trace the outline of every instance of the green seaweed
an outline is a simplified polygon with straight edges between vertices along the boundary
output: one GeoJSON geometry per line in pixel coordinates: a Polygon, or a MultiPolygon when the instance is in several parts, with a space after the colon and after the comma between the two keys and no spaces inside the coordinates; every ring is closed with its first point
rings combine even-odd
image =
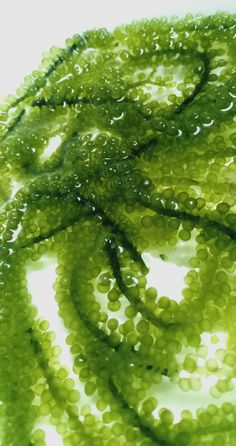
{"type": "Polygon", "coordinates": [[[0,108],[0,238],[0,443],[4,446],[47,446],[44,429],[38,426],[42,422],[53,424],[65,445],[109,446],[186,446],[235,445],[235,418],[236,402],[232,397],[236,375],[236,284],[235,273],[236,251],[235,177],[236,147],[235,115],[236,103],[235,40],[236,16],[224,13],[218,13],[209,17],[188,15],[183,19],[152,19],[121,26],[110,32],[105,29],[92,30],[67,40],[65,49],[52,48],[39,67],[0,108]],[[73,380],[69,369],[61,364],[48,323],[38,315],[27,286],[27,269],[30,262],[42,259],[45,254],[53,254],[58,259],[57,276],[54,287],[59,316],[68,332],[67,340],[73,360],[73,380]],[[165,263],[183,264],[187,269],[180,301],[158,294],[158,262],[156,287],[148,285],[150,266],[145,263],[144,252],[165,263]],[[201,389],[205,376],[213,380],[204,402],[193,412],[190,401],[201,389]],[[225,346],[216,350],[214,357],[208,356],[204,338],[207,333],[216,345],[222,333],[226,338],[225,346]],[[168,408],[160,402],[163,390],[174,386],[179,392],[168,408]],[[189,393],[190,397],[178,420],[173,407],[189,393]],[[46,156],[47,148],[56,136],[59,144],[50,156],[46,156]],[[14,180],[21,185],[14,193],[14,180]]]}

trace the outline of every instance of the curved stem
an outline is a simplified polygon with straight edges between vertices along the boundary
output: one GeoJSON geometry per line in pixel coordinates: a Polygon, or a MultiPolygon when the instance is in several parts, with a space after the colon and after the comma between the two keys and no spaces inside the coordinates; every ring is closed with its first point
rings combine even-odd
{"type": "Polygon", "coordinates": [[[202,90],[207,83],[209,79],[210,71],[210,60],[206,52],[204,52],[201,57],[201,58],[204,63],[204,68],[200,81],[195,87],[194,91],[182,102],[174,113],[174,114],[178,114],[182,113],[187,106],[192,103],[202,90]]]}
{"type": "Polygon", "coordinates": [[[159,206],[152,205],[148,202],[138,198],[139,203],[143,206],[161,215],[171,217],[175,217],[180,220],[191,220],[195,225],[199,226],[204,229],[206,222],[208,226],[214,227],[228,236],[231,240],[236,241],[236,232],[227,226],[222,223],[220,223],[215,220],[210,218],[206,214],[202,216],[198,215],[194,215],[190,213],[184,211],[180,211],[172,209],[169,209],[159,206]]]}
{"type": "Polygon", "coordinates": [[[129,291],[129,290],[124,283],[121,272],[120,264],[117,252],[116,244],[112,238],[109,238],[106,243],[105,246],[113,273],[118,285],[120,290],[125,296],[130,303],[135,306],[139,313],[152,323],[154,325],[158,327],[162,326],[162,327],[166,328],[172,326],[177,326],[177,324],[173,322],[174,323],[164,324],[158,316],[152,314],[146,307],[139,297],[134,297],[129,291]]]}
{"type": "Polygon", "coordinates": [[[133,425],[137,427],[145,436],[151,439],[156,446],[174,446],[172,442],[168,441],[165,440],[158,435],[158,430],[154,431],[154,429],[145,425],[140,415],[132,408],[130,406],[123,396],[121,392],[119,391],[112,378],[110,378],[108,382],[110,390],[115,398],[119,403],[123,410],[129,415],[132,420],[133,425]]]}
{"type": "Polygon", "coordinates": [[[42,370],[43,370],[45,378],[47,382],[50,392],[54,399],[57,403],[67,414],[69,419],[75,421],[77,426],[77,429],[81,431],[82,430],[84,435],[86,435],[91,441],[91,437],[85,431],[84,426],[82,422],[78,417],[71,413],[70,407],[67,401],[59,395],[60,389],[55,387],[55,383],[53,383],[54,378],[55,378],[52,372],[47,359],[39,341],[38,340],[36,334],[32,328],[29,328],[27,331],[30,336],[31,345],[33,349],[39,365],[42,370]]]}
{"type": "MultiPolygon", "coordinates": [[[[173,446],[173,444],[164,440],[160,438],[157,431],[155,432],[152,428],[145,426],[142,419],[133,408],[131,408],[118,389],[114,383],[113,379],[110,376],[108,379],[108,385],[112,394],[115,399],[119,404],[124,412],[129,415],[132,424],[139,429],[141,433],[152,440],[156,446],[173,446]]],[[[76,311],[80,318],[86,328],[95,339],[105,344],[114,351],[118,352],[122,344],[122,341],[117,347],[112,343],[109,335],[107,335],[90,321],[86,313],[82,310],[81,305],[77,305],[78,299],[78,292],[75,296],[76,278],[76,268],[72,274],[71,285],[71,294],[72,300],[75,306],[76,311]]]]}

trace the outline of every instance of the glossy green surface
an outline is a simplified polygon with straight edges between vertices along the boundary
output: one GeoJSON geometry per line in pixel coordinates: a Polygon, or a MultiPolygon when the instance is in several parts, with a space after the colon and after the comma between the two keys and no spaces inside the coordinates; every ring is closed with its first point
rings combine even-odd
{"type": "Polygon", "coordinates": [[[236,78],[235,64],[236,46],[236,16],[221,13],[210,17],[187,17],[182,20],[155,19],[122,26],[110,33],[104,29],[91,31],[68,40],[66,49],[52,49],[40,68],[27,78],[15,97],[10,97],[0,112],[0,196],[2,206],[0,216],[1,245],[0,252],[0,444],[4,446],[42,446],[47,444],[43,430],[37,423],[46,421],[55,426],[65,445],[114,446],[224,446],[236,444],[236,398],[232,398],[236,375],[236,175],[236,137],[235,120],[236,78]],[[74,381],[69,377],[70,371],[61,365],[47,321],[39,319],[27,287],[26,272],[28,261],[38,261],[45,253],[52,253],[58,257],[57,278],[54,287],[59,313],[68,331],[67,341],[73,357],[74,381]],[[144,261],[144,251],[162,260],[188,268],[181,301],[158,295],[156,289],[147,285],[149,270],[144,261]],[[189,399],[179,421],[174,418],[174,413],[159,401],[159,394],[171,387],[179,390],[177,401],[171,401],[172,407],[189,392],[193,401],[201,390],[203,376],[213,377],[206,403],[191,413],[189,399]],[[214,356],[208,358],[203,336],[210,334],[212,344],[217,344],[222,333],[226,336],[226,348],[217,348],[214,356]],[[46,149],[52,140],[59,144],[47,160],[46,149]],[[14,180],[23,185],[14,195],[12,191],[14,180]]]}

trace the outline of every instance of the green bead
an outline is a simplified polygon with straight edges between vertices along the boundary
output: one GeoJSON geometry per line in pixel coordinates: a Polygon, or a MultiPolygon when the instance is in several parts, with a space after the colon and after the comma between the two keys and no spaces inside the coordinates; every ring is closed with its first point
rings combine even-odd
{"type": "Polygon", "coordinates": [[[227,203],[223,202],[221,204],[220,202],[217,206],[217,211],[221,214],[223,215],[227,213],[230,207],[227,203]]]}

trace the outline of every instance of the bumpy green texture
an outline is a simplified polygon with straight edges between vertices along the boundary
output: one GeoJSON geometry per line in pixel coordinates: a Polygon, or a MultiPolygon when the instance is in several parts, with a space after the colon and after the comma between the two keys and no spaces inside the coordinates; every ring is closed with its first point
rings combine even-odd
{"type": "Polygon", "coordinates": [[[10,97],[0,110],[0,195],[1,200],[0,227],[0,444],[4,446],[53,446],[45,436],[44,423],[53,425],[66,446],[235,446],[236,442],[236,241],[236,131],[235,127],[236,93],[236,16],[220,13],[210,17],[188,16],[182,20],[161,18],[120,26],[111,33],[104,29],[94,30],[67,40],[65,50],[53,48],[45,57],[40,68],[27,78],[14,97],[10,97]],[[59,351],[48,323],[38,315],[27,286],[27,266],[49,254],[58,257],[57,276],[54,287],[58,313],[68,332],[67,340],[73,361],[73,372],[61,363],[59,351]],[[181,298],[175,299],[158,294],[158,265],[156,269],[157,286],[148,286],[148,255],[167,263],[187,268],[181,298]],[[52,140],[58,142],[56,150],[46,160],[46,149],[52,140]],[[214,354],[208,353],[207,336],[215,347],[214,354]],[[210,384],[203,404],[200,397],[210,379],[210,384]],[[17,192],[13,193],[14,182],[22,184],[17,192]],[[176,412],[180,404],[185,405],[178,417],[176,412]],[[226,342],[223,348],[219,341],[223,336],[226,342]],[[193,402],[198,409],[191,410],[193,402]]]}

